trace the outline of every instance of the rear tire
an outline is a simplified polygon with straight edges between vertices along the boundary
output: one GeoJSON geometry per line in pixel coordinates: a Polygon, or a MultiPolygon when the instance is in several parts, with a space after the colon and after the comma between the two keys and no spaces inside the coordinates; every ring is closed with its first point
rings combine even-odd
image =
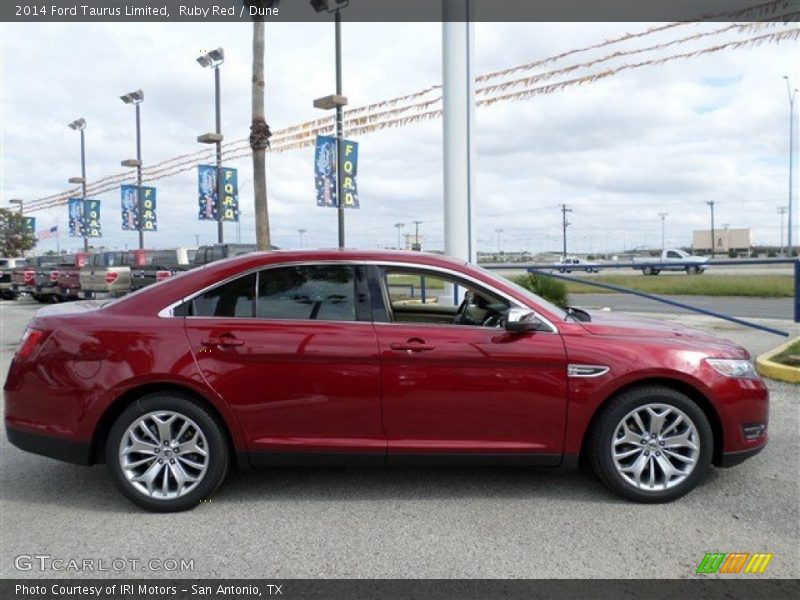
{"type": "Polygon", "coordinates": [[[705,476],[710,465],[713,451],[713,435],[707,418],[698,405],[685,395],[671,388],[660,386],[647,386],[632,389],[616,397],[603,409],[595,423],[588,439],[588,454],[591,466],[601,481],[614,492],[626,499],[643,503],[660,503],[672,501],[691,491],[705,476]]]}
{"type": "Polygon", "coordinates": [[[230,453],[222,425],[212,413],[187,397],[173,393],[154,393],[137,400],[122,412],[111,428],[106,443],[106,460],[112,479],[119,490],[127,499],[141,507],[154,512],[174,512],[192,509],[215,492],[225,479],[230,461],[230,453]]]}

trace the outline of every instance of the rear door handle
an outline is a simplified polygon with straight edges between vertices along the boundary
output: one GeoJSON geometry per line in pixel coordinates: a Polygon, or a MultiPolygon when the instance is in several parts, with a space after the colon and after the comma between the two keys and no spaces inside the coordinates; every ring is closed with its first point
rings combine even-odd
{"type": "Polygon", "coordinates": [[[210,338],[202,340],[202,344],[205,346],[214,347],[229,347],[242,346],[245,342],[232,336],[220,336],[222,337],[210,338]]]}
{"type": "Polygon", "coordinates": [[[418,352],[422,352],[434,350],[435,346],[426,343],[422,340],[417,338],[412,338],[403,343],[391,343],[390,348],[395,351],[418,352]]]}

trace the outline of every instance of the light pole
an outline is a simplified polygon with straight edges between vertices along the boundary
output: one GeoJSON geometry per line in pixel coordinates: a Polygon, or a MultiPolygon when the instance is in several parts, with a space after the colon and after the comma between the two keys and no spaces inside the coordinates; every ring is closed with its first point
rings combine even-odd
{"type": "Polygon", "coordinates": [[[665,249],[665,220],[669,213],[657,213],[661,220],[661,248],[663,253],[665,249]]]}
{"type": "Polygon", "coordinates": [[[420,220],[413,221],[415,228],[415,240],[413,250],[417,251],[421,251],[421,246],[419,238],[419,227],[423,222],[420,220]]]}
{"type": "Polygon", "coordinates": [[[792,89],[788,75],[784,75],[789,101],[789,182],[788,205],[788,231],[787,242],[789,255],[791,256],[793,252],[793,162],[794,146],[793,142],[794,136],[794,103],[797,92],[797,88],[792,89]]]}
{"type": "Polygon", "coordinates": [[[218,243],[222,244],[224,240],[223,221],[223,186],[221,168],[222,170],[222,154],[221,145],[224,138],[221,132],[221,101],[220,66],[224,61],[224,49],[220,47],[200,56],[196,60],[203,67],[213,67],[215,83],[215,133],[207,133],[197,137],[197,141],[201,143],[214,143],[216,148],[216,184],[217,200],[216,204],[217,216],[218,243]]]}
{"type": "Polygon", "coordinates": [[[711,223],[711,255],[713,259],[715,256],[715,242],[714,217],[714,213],[715,201],[706,201],[706,204],[710,207],[711,223]]]}
{"type": "Polygon", "coordinates": [[[341,17],[340,10],[349,4],[349,0],[311,0],[310,4],[317,13],[325,11],[329,13],[333,12],[335,19],[335,55],[336,89],[335,94],[314,100],[313,104],[315,108],[329,110],[335,107],[336,115],[336,153],[337,159],[336,176],[338,233],[338,248],[345,248],[345,227],[344,204],[342,179],[343,165],[343,108],[347,103],[347,99],[342,92],[341,24],[341,17]]]}
{"type": "Polygon", "coordinates": [[[562,257],[565,261],[567,257],[567,228],[570,224],[567,220],[567,213],[573,211],[564,204],[561,205],[562,219],[562,226],[563,248],[563,253],[562,257]]]}
{"type": "Polygon", "coordinates": [[[502,237],[501,237],[504,230],[499,228],[494,230],[494,231],[496,235],[497,246],[498,256],[503,253],[502,252],[502,237]]]}
{"type": "Polygon", "coordinates": [[[784,216],[787,212],[787,206],[778,206],[777,211],[780,216],[780,256],[784,256],[784,216]]]}
{"type": "Polygon", "coordinates": [[[401,230],[404,228],[405,224],[403,223],[397,223],[393,226],[397,228],[397,249],[400,250],[402,249],[401,244],[401,230]]]}
{"type": "Polygon", "coordinates": [[[120,97],[125,104],[133,104],[135,108],[136,136],[136,158],[123,160],[121,164],[126,167],[136,167],[137,173],[137,190],[138,234],[139,248],[144,249],[143,227],[144,214],[142,202],[142,171],[141,148],[141,132],[140,105],[144,98],[143,91],[141,89],[125,94],[120,97]]]}
{"type": "Polygon", "coordinates": [[[19,206],[19,214],[22,215],[24,211],[24,200],[20,199],[10,199],[8,204],[15,204],[19,206]]]}
{"type": "Polygon", "coordinates": [[[84,252],[88,252],[88,238],[85,225],[86,199],[86,181],[85,158],[85,134],[86,122],[84,118],[79,118],[68,125],[70,129],[80,131],[81,153],[81,177],[73,177],[69,179],[69,183],[80,183],[82,187],[81,226],[81,231],[83,235],[84,245],[84,252]]]}
{"type": "Polygon", "coordinates": [[[307,231],[308,230],[302,228],[297,230],[300,240],[300,249],[304,248],[304,235],[307,231]]]}

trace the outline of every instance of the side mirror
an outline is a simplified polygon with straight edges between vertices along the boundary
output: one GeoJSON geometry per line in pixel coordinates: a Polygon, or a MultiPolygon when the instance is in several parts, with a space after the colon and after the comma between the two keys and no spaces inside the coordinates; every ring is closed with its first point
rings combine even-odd
{"type": "Polygon", "coordinates": [[[535,312],[525,309],[513,307],[509,309],[505,322],[505,330],[511,332],[520,333],[536,331],[541,328],[542,322],[538,317],[535,312]]]}

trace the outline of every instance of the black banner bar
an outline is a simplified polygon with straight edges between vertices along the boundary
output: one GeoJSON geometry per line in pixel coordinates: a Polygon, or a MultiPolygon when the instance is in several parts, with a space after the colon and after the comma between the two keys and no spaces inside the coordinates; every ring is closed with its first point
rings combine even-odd
{"type": "MultiPolygon", "coordinates": [[[[443,3],[463,4],[466,0],[352,0],[341,9],[343,20],[350,22],[440,22],[445,18],[455,20],[469,19],[478,22],[653,22],[702,20],[728,22],[797,20],[796,12],[800,9],[800,0],[761,1],[757,0],[469,0],[469,10],[448,10],[443,18],[443,3]]],[[[15,22],[157,22],[242,22],[260,18],[267,22],[317,22],[331,20],[332,15],[324,10],[316,12],[308,0],[282,0],[275,6],[265,0],[4,0],[0,4],[0,21],[15,22]]],[[[341,1],[329,0],[329,8],[345,4],[341,1]]]]}
{"type": "Polygon", "coordinates": [[[778,580],[756,579],[752,576],[733,576],[727,579],[707,579],[703,576],[685,580],[347,580],[268,579],[236,580],[183,579],[163,580],[99,579],[87,580],[0,580],[0,598],[11,600],[248,600],[275,598],[290,600],[381,599],[470,600],[515,599],[526,600],[597,600],[631,598],[657,600],[690,599],[694,600],[739,599],[755,600],[799,597],[800,585],[797,580],[778,580]]]}

